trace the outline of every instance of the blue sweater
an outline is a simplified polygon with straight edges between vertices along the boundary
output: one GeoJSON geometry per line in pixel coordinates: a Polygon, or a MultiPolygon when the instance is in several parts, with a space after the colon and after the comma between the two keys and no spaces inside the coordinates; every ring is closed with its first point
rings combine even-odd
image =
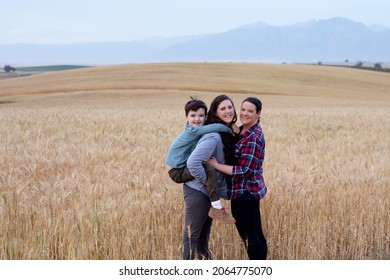
{"type": "Polygon", "coordinates": [[[205,134],[213,132],[226,132],[230,133],[233,131],[225,125],[216,123],[207,125],[194,127],[189,125],[188,121],[186,124],[185,130],[174,140],[169,149],[165,160],[168,165],[173,168],[181,168],[185,166],[188,159],[195,147],[200,138],[205,134]]]}

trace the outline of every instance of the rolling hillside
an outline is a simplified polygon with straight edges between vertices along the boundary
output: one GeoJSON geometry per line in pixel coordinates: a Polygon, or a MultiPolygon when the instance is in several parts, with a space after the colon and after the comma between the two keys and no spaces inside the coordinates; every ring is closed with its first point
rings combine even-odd
{"type": "Polygon", "coordinates": [[[219,92],[245,94],[334,97],[339,98],[358,98],[378,100],[388,100],[390,93],[390,81],[388,73],[336,67],[311,66],[307,65],[228,63],[168,63],[164,64],[134,64],[115,66],[107,66],[95,67],[35,75],[4,80],[0,80],[0,99],[11,99],[21,95],[103,91],[112,90],[124,90],[147,89],[210,92],[219,92]]]}

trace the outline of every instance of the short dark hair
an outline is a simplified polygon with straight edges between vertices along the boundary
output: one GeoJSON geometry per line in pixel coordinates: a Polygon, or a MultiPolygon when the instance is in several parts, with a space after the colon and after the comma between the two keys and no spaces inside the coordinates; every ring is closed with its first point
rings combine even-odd
{"type": "Polygon", "coordinates": [[[242,105],[244,102],[248,102],[253,104],[254,106],[255,104],[256,109],[256,113],[257,113],[261,112],[262,108],[262,104],[261,100],[255,97],[247,97],[247,98],[243,100],[242,105]]]}
{"type": "Polygon", "coordinates": [[[193,97],[190,98],[192,99],[188,101],[185,106],[185,115],[188,116],[189,111],[196,111],[201,108],[203,108],[205,111],[205,115],[207,115],[207,113],[208,109],[206,103],[201,100],[197,99],[193,97]]]}

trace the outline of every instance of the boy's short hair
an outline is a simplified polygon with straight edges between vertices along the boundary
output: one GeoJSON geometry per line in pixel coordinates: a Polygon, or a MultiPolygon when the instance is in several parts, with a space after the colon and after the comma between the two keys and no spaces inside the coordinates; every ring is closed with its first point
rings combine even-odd
{"type": "Polygon", "coordinates": [[[196,111],[201,108],[203,108],[205,111],[205,115],[207,115],[207,105],[201,100],[199,100],[193,97],[191,97],[191,100],[186,103],[185,108],[185,115],[188,116],[189,111],[196,111]]]}

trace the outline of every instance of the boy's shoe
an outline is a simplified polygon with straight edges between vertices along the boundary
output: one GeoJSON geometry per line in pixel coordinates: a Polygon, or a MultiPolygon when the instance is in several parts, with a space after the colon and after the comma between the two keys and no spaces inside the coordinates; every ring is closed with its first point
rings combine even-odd
{"type": "Polygon", "coordinates": [[[234,224],[236,221],[231,214],[226,211],[225,208],[219,209],[217,209],[213,207],[211,207],[209,211],[208,216],[221,222],[225,224],[234,224]]]}

